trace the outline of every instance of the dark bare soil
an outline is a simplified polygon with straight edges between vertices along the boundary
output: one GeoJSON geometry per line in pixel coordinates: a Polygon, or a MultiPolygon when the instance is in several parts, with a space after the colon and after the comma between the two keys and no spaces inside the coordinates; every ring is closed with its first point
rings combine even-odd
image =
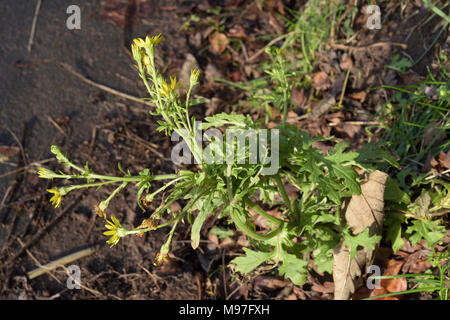
{"type": "MultiPolygon", "coordinates": [[[[267,42],[256,39],[257,35],[277,33],[270,19],[281,1],[271,1],[276,5],[256,9],[254,1],[157,1],[78,1],[81,11],[81,30],[67,30],[66,25],[66,8],[75,2],[71,0],[43,1],[38,17],[32,50],[28,53],[27,48],[36,2],[8,0],[0,5],[0,146],[16,147],[16,156],[0,158],[0,299],[256,299],[331,299],[333,290],[331,278],[318,275],[302,287],[295,287],[288,281],[265,274],[243,279],[234,279],[226,265],[248,241],[238,232],[232,243],[217,245],[205,233],[200,248],[195,251],[190,247],[188,226],[184,225],[177,230],[169,264],[157,268],[153,264],[155,256],[166,237],[167,229],[147,234],[143,238],[128,236],[112,249],[105,244],[104,221],[95,214],[93,206],[105,198],[107,190],[75,192],[64,198],[62,208],[55,209],[49,204],[46,190],[55,184],[37,178],[35,172],[41,165],[35,162],[51,159],[50,146],[56,143],[75,163],[84,164],[87,160],[94,171],[106,174],[117,174],[117,162],[134,173],[148,167],[153,173],[171,173],[174,169],[170,161],[170,139],[158,133],[155,119],[148,114],[146,106],[104,91],[87,83],[60,66],[65,63],[87,78],[130,95],[142,98],[147,94],[134,68],[128,47],[133,37],[162,33],[165,38],[158,51],[158,65],[167,74],[179,73],[188,52],[196,57],[203,72],[209,66],[215,67],[224,79],[243,81],[252,78],[244,64],[235,63],[233,55],[218,56],[207,49],[209,27],[201,25],[207,18],[206,9],[221,7],[226,14],[216,19],[228,29],[239,24],[246,30],[248,56],[252,55],[267,42]],[[81,268],[82,290],[69,290],[66,286],[67,274],[63,268],[30,280],[26,275],[30,270],[81,249],[94,246],[98,249],[93,254],[73,262],[81,268]],[[202,19],[195,28],[184,31],[182,26],[194,12],[202,19]]],[[[351,45],[362,47],[378,42],[403,42],[409,47],[403,52],[416,60],[436,37],[436,20],[419,29],[420,14],[408,18],[417,8],[411,3],[401,15],[396,9],[384,18],[382,31],[363,31],[364,17],[357,17],[354,26],[357,36],[351,45]]],[[[409,80],[383,68],[401,48],[386,45],[367,50],[361,49],[352,52],[355,68],[350,77],[348,92],[360,92],[384,84],[401,84],[409,80]]],[[[109,210],[128,227],[138,225],[147,215],[136,205],[136,190],[129,188],[112,201],[109,210]]],[[[218,98],[214,107],[208,105],[196,111],[198,118],[210,111],[231,110],[231,105],[242,97],[228,89],[204,80],[199,93],[208,98],[218,98]]],[[[366,102],[346,101],[362,112],[344,114],[345,120],[364,120],[376,110],[389,92],[380,89],[369,92],[366,102]]],[[[353,135],[339,128],[325,129],[309,124],[302,126],[316,134],[333,135],[361,143],[365,136],[363,128],[354,128],[353,135]]],[[[323,56],[317,70],[329,71],[346,51],[332,48],[323,56]]],[[[415,67],[413,77],[424,77],[428,67],[435,71],[433,50],[415,67]]],[[[56,170],[60,169],[55,161],[47,160],[43,165],[56,170]]],[[[298,8],[294,1],[285,1],[286,5],[298,8]]],[[[249,110],[256,118],[260,111],[249,110]]],[[[327,122],[326,114],[318,123],[327,122]]],[[[215,221],[207,221],[210,228],[215,221]]]]}

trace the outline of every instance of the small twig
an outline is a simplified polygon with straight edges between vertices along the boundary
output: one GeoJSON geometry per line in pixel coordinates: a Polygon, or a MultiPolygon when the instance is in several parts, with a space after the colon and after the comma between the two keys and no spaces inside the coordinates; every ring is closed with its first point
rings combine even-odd
{"type": "Polygon", "coordinates": [[[48,116],[48,120],[62,135],[66,137],[66,140],[68,140],[68,136],[56,121],[55,122],[51,116],[48,116]]]}
{"type": "Polygon", "coordinates": [[[17,136],[8,126],[4,125],[3,126],[11,135],[14,139],[18,145],[21,153],[23,163],[26,165],[27,163],[27,161],[25,153],[23,146],[21,142],[17,136]]]}
{"type": "Polygon", "coordinates": [[[340,99],[337,107],[340,109],[342,105],[343,99],[344,101],[345,92],[347,87],[349,76],[350,75],[351,67],[350,67],[347,72],[346,75],[344,82],[340,99]]]}
{"type": "Polygon", "coordinates": [[[258,51],[252,56],[245,60],[247,63],[252,61],[258,57],[260,55],[265,52],[265,48],[268,47],[285,38],[292,34],[297,33],[297,31],[293,31],[286,34],[280,36],[274,39],[268,43],[268,44],[258,51]]]}
{"type": "Polygon", "coordinates": [[[450,169],[449,169],[447,170],[446,170],[440,173],[435,174],[431,176],[425,178],[425,180],[430,180],[440,176],[444,175],[448,173],[450,173],[450,169]]]}
{"type": "Polygon", "coordinates": [[[379,43],[375,43],[365,46],[358,47],[343,45],[345,44],[330,43],[330,47],[342,50],[356,50],[354,51],[361,50],[365,50],[370,49],[375,47],[386,46],[398,46],[402,48],[403,49],[407,49],[408,45],[404,43],[390,42],[377,42],[379,43]]]}
{"type": "MultiPolygon", "coordinates": [[[[28,249],[25,249],[25,251],[28,255],[34,262],[37,266],[42,266],[42,265],[34,256],[28,249]]],[[[62,284],[62,282],[55,276],[51,273],[49,273],[50,276],[59,283],[62,284]]],[[[21,239],[19,238],[17,238],[17,240],[22,247],[25,247],[25,245],[21,239]]]]}
{"type": "Polygon", "coordinates": [[[160,158],[162,158],[166,160],[168,160],[165,156],[156,149],[155,148],[152,144],[144,140],[138,136],[130,133],[127,129],[125,129],[127,134],[117,134],[119,135],[127,138],[139,144],[141,144],[146,148],[147,148],[154,153],[160,158]]]}
{"type": "Polygon", "coordinates": [[[77,260],[89,255],[95,252],[99,248],[98,244],[94,246],[90,247],[76,252],[63,257],[53,261],[45,265],[40,266],[37,268],[27,273],[29,280],[33,279],[45,273],[47,273],[59,267],[77,260]]]}
{"type": "Polygon", "coordinates": [[[202,298],[202,290],[200,278],[199,274],[198,273],[195,275],[196,285],[197,283],[197,288],[198,300],[201,300],[202,298]]]}
{"type": "Polygon", "coordinates": [[[227,295],[225,300],[230,300],[230,299],[235,293],[241,289],[241,287],[239,284],[228,296],[227,295]]]}
{"type": "MultiPolygon", "coordinates": [[[[54,158],[49,158],[51,159],[47,159],[40,161],[33,162],[23,167],[16,169],[12,171],[7,172],[1,175],[0,174],[0,178],[2,178],[10,175],[15,174],[28,169],[31,167],[35,166],[55,160],[54,158]]],[[[3,206],[0,206],[0,210],[1,208],[3,206]]]]}
{"type": "Polygon", "coordinates": [[[29,39],[27,48],[28,52],[31,52],[32,47],[34,39],[35,32],[36,28],[37,20],[39,13],[42,1],[43,0],[38,0],[36,6],[33,19],[32,26],[29,39]]]}
{"type": "Polygon", "coordinates": [[[377,125],[380,123],[376,121],[345,121],[347,122],[333,123],[334,122],[327,124],[331,127],[333,127],[338,126],[342,124],[359,125],[377,125]]]}
{"type": "Polygon", "coordinates": [[[70,65],[63,63],[59,63],[59,65],[65,69],[65,70],[79,78],[83,81],[91,85],[110,93],[121,97],[130,100],[144,104],[151,107],[156,107],[153,103],[125,93],[119,91],[98,83],[87,78],[81,74],[75,71],[70,65]]]}
{"type": "Polygon", "coordinates": [[[73,206],[79,204],[79,201],[82,196],[83,195],[80,195],[75,198],[73,202],[69,205],[58,215],[51,221],[42,229],[32,236],[30,240],[26,242],[26,244],[16,253],[6,261],[4,265],[7,266],[11,265],[18,257],[22,255],[24,251],[34,244],[45,232],[57,222],[59,221],[61,217],[65,215],[73,206]]]}
{"type": "Polygon", "coordinates": [[[0,210],[3,209],[4,206],[7,198],[9,195],[9,194],[13,188],[13,186],[9,185],[3,197],[1,202],[0,203],[0,210]]]}
{"type": "Polygon", "coordinates": [[[226,274],[225,257],[225,250],[222,250],[222,255],[221,259],[222,265],[222,274],[223,280],[224,296],[227,297],[228,295],[227,289],[226,274]]]}
{"type": "Polygon", "coordinates": [[[137,265],[141,268],[151,277],[159,291],[161,291],[161,289],[155,276],[155,275],[152,274],[148,269],[143,266],[139,264],[137,265]]]}

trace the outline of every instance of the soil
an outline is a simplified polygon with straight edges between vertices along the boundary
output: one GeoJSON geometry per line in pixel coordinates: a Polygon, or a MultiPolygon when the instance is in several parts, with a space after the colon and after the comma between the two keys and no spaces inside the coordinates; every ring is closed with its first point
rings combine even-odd
{"type": "MultiPolygon", "coordinates": [[[[243,66],[233,62],[231,54],[220,56],[206,49],[208,26],[200,30],[182,28],[193,12],[206,21],[207,10],[220,7],[226,14],[219,20],[228,27],[239,24],[244,26],[249,37],[247,50],[250,57],[267,42],[256,40],[255,34],[273,34],[277,24],[283,28],[282,22],[268,23],[280,1],[268,1],[274,5],[258,10],[253,1],[157,1],[79,1],[81,10],[81,30],[66,29],[67,7],[74,4],[73,0],[41,1],[31,53],[27,49],[36,1],[17,1],[9,0],[0,5],[0,71],[0,146],[14,146],[16,155],[0,161],[0,299],[257,299],[331,299],[330,278],[317,276],[302,287],[297,287],[282,279],[267,275],[255,275],[251,278],[232,280],[231,271],[225,266],[238,252],[247,239],[237,232],[233,243],[226,246],[217,246],[203,234],[201,247],[194,251],[190,246],[188,225],[180,226],[175,235],[170,263],[157,268],[153,263],[156,255],[165,240],[168,230],[164,229],[147,234],[143,238],[128,236],[112,249],[105,244],[104,221],[96,215],[93,207],[107,195],[107,190],[74,192],[65,197],[61,208],[55,209],[48,203],[48,194],[45,190],[55,185],[37,178],[35,172],[42,165],[33,163],[52,158],[49,147],[56,143],[75,163],[84,164],[87,160],[94,171],[106,174],[118,174],[117,162],[134,173],[148,167],[153,173],[172,173],[175,167],[166,158],[170,158],[171,143],[169,138],[158,133],[155,118],[149,115],[147,106],[104,91],[82,80],[60,66],[65,63],[87,78],[135,97],[144,97],[146,92],[134,68],[129,49],[133,37],[162,33],[165,38],[158,51],[157,63],[166,74],[177,73],[182,67],[188,53],[195,56],[202,71],[212,64],[226,79],[243,81],[250,77],[243,66]],[[31,280],[25,275],[36,267],[87,247],[96,247],[95,252],[74,262],[81,270],[82,290],[70,290],[66,288],[67,272],[62,268],[31,280]],[[26,169],[15,173],[17,167],[26,169]]],[[[403,42],[412,31],[403,54],[417,59],[435,38],[438,19],[418,28],[420,14],[404,19],[418,10],[411,2],[401,14],[395,10],[385,18],[382,30],[358,32],[355,42],[359,47],[382,41],[403,42]]],[[[348,92],[360,92],[384,84],[404,83],[405,79],[384,68],[401,49],[390,46],[383,46],[368,50],[352,51],[355,67],[350,79],[348,92]]],[[[147,215],[136,205],[136,190],[129,188],[112,201],[109,210],[127,227],[137,226],[147,215]]],[[[231,105],[240,98],[234,92],[205,80],[199,95],[219,99],[213,110],[232,110],[231,105]]],[[[380,89],[370,93],[363,107],[355,102],[367,115],[375,111],[387,93],[380,89]]],[[[436,47],[413,69],[415,77],[425,76],[429,65],[434,72],[436,47]]],[[[333,59],[340,60],[345,51],[331,48],[315,71],[331,68],[333,59]]],[[[365,134],[362,129],[353,135],[334,129],[326,134],[361,142],[365,134]]],[[[214,107],[209,105],[195,112],[201,118],[214,107]]],[[[363,29],[364,16],[356,17],[355,30],[363,29]]],[[[61,169],[54,160],[42,164],[54,170],[61,169]]],[[[315,127],[306,124],[303,128],[317,134],[315,127]]],[[[285,1],[286,5],[298,8],[294,1],[285,1]]],[[[350,114],[351,120],[363,120],[350,114]]],[[[248,110],[257,117],[259,111],[248,110]]],[[[438,43],[446,42],[444,36],[438,43]]]]}

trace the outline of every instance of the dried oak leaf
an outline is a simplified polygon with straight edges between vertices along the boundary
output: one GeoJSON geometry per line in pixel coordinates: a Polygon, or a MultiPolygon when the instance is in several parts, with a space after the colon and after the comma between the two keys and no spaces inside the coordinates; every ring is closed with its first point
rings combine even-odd
{"type": "MultiPolygon", "coordinates": [[[[385,185],[388,175],[380,171],[376,171],[369,174],[368,181],[361,185],[361,194],[352,196],[345,212],[345,218],[355,236],[369,228],[369,235],[379,235],[382,231],[384,212],[384,195],[385,185]]],[[[341,241],[333,250],[334,261],[333,266],[333,277],[335,286],[334,295],[334,300],[348,300],[362,281],[361,276],[366,267],[373,261],[374,251],[364,248],[357,250],[355,257],[351,260],[350,253],[350,249],[341,241]]]]}
{"type": "MultiPolygon", "coordinates": [[[[406,278],[394,278],[392,279],[382,279],[380,282],[380,287],[373,290],[370,295],[372,297],[388,293],[393,293],[407,290],[407,282],[406,278]]],[[[383,275],[386,276],[397,276],[405,262],[404,260],[398,260],[392,259],[388,261],[386,270],[383,275]]],[[[394,297],[383,297],[374,300],[398,300],[398,298],[394,297]]]]}

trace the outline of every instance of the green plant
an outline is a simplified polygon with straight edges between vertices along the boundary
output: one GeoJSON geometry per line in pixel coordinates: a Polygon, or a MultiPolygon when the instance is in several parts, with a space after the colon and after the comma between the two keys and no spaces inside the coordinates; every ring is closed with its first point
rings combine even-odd
{"type": "Polygon", "coordinates": [[[450,142],[444,138],[449,131],[450,125],[448,118],[449,113],[448,106],[450,102],[450,90],[448,87],[449,76],[443,69],[442,80],[437,80],[430,75],[427,80],[403,87],[397,86],[382,86],[386,88],[393,89],[394,93],[390,99],[379,111],[377,115],[383,130],[380,140],[385,142],[387,147],[397,154],[400,160],[400,164],[403,166],[411,165],[412,163],[423,162],[429,153],[434,156],[450,147],[450,142]]]}
{"type": "Polygon", "coordinates": [[[66,167],[66,172],[56,173],[47,169],[40,169],[38,173],[41,178],[70,180],[85,179],[85,183],[49,189],[54,195],[51,200],[58,207],[61,203],[62,197],[77,189],[115,185],[114,191],[96,206],[96,210],[107,222],[105,235],[110,236],[108,244],[115,245],[123,238],[131,234],[140,234],[165,227],[171,227],[167,240],[156,257],[156,263],[161,263],[167,259],[174,233],[178,224],[186,221],[191,224],[191,244],[194,249],[199,246],[201,229],[209,215],[216,215],[244,233],[249,239],[253,249],[244,248],[245,255],[230,261],[236,271],[246,274],[264,263],[271,264],[281,274],[298,284],[306,282],[309,259],[321,270],[332,274],[333,258],[333,249],[342,238],[349,247],[353,257],[358,247],[373,248],[380,240],[379,236],[370,234],[368,229],[355,236],[343,221],[341,209],[344,201],[353,195],[362,193],[356,166],[362,171],[371,171],[377,161],[397,162],[376,146],[357,152],[345,152],[350,143],[340,142],[326,155],[312,145],[316,141],[334,141],[333,138],[313,138],[295,126],[286,123],[286,112],[289,102],[290,85],[284,67],[285,60],[281,49],[267,49],[281,68],[272,70],[269,77],[280,84],[278,89],[273,92],[271,97],[262,97],[277,103],[284,116],[282,123],[269,132],[246,115],[220,113],[204,119],[200,129],[207,130],[225,128],[227,132],[234,130],[244,136],[243,144],[232,136],[226,136],[225,144],[211,134],[205,137],[206,147],[198,137],[198,124],[195,118],[190,116],[189,109],[193,102],[190,97],[192,90],[198,83],[199,70],[192,70],[186,97],[182,100],[177,91],[180,85],[173,76],[168,83],[157,69],[154,62],[154,49],[161,39],[161,35],[144,39],[135,39],[131,47],[138,72],[148,91],[150,100],[155,106],[151,114],[160,118],[158,131],[168,135],[176,133],[184,140],[198,167],[194,170],[180,170],[173,174],[155,175],[146,169],[134,175],[118,166],[123,175],[119,177],[95,174],[87,165],[80,167],[73,163],[55,145],[51,149],[58,161],[66,167]],[[106,220],[108,206],[113,197],[131,183],[138,189],[136,202],[145,210],[145,204],[154,201],[156,196],[164,191],[166,195],[163,203],[135,229],[125,229],[113,215],[110,221],[106,220]],[[176,201],[184,203],[182,210],[173,213],[169,207],[176,201]],[[265,227],[259,229],[253,221],[258,215],[265,219],[265,227]],[[257,152],[245,141],[259,138],[257,152]],[[266,212],[266,208],[277,208],[281,214],[277,217],[266,212]],[[297,196],[290,197],[286,188],[288,184],[295,188],[297,196]],[[153,185],[157,181],[164,181],[163,186],[154,190],[153,185]],[[247,163],[256,153],[257,157],[247,163]],[[219,161],[226,156],[228,161],[219,161]],[[228,159],[230,147],[232,151],[228,159]]]}

